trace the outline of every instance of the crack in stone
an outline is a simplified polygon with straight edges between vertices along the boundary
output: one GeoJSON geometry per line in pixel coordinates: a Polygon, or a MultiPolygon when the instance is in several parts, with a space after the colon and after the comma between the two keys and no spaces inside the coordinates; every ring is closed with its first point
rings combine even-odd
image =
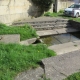
{"type": "Polygon", "coordinates": [[[0,39],[1,41],[3,37],[0,37],[0,39]]]}

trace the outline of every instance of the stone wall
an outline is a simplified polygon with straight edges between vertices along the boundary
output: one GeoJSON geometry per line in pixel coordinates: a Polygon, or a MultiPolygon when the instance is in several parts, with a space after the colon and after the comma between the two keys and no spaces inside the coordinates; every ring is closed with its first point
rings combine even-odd
{"type": "Polygon", "coordinates": [[[70,20],[69,22],[71,26],[72,27],[76,29],[80,30],[80,22],[78,22],[70,20]]]}
{"type": "Polygon", "coordinates": [[[63,10],[73,4],[75,2],[72,0],[55,0],[56,5],[55,8],[56,12],[60,12],[58,11],[63,10]]]}
{"type": "Polygon", "coordinates": [[[30,0],[0,0],[0,23],[6,23],[6,24],[11,24],[12,22],[17,21],[17,20],[28,19],[28,18],[31,18],[31,17],[34,14],[36,15],[35,13],[37,12],[38,9],[37,9],[37,7],[33,6],[33,5],[30,0]],[[34,13],[35,12],[35,13],[34,13]]]}

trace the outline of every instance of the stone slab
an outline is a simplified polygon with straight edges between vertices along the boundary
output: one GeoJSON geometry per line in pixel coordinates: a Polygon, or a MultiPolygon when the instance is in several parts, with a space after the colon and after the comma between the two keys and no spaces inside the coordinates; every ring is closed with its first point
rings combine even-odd
{"type": "Polygon", "coordinates": [[[33,39],[29,39],[22,41],[20,41],[20,44],[25,45],[29,45],[33,43],[38,39],[36,38],[31,38],[33,39]]]}
{"type": "Polygon", "coordinates": [[[14,79],[17,80],[38,80],[42,78],[40,77],[44,74],[44,70],[40,67],[39,67],[35,69],[31,69],[27,71],[21,73],[17,75],[18,76],[14,79]]]}
{"type": "Polygon", "coordinates": [[[75,32],[80,31],[72,28],[61,28],[59,29],[47,30],[37,31],[38,36],[46,36],[50,35],[59,34],[71,32],[75,32]]]}
{"type": "Polygon", "coordinates": [[[45,74],[47,78],[50,78],[50,80],[62,80],[68,76],[76,72],[80,72],[80,50],[78,51],[76,51],[61,55],[59,55],[55,57],[47,58],[42,60],[43,63],[45,67],[45,74]]]}
{"type": "Polygon", "coordinates": [[[0,42],[7,43],[19,43],[20,41],[20,35],[18,34],[9,34],[5,35],[0,35],[0,42]]]}
{"type": "Polygon", "coordinates": [[[37,31],[37,35],[40,36],[45,36],[50,35],[57,34],[57,32],[53,30],[44,30],[42,31],[37,31]]]}
{"type": "Polygon", "coordinates": [[[65,43],[56,45],[50,46],[48,48],[56,52],[57,54],[58,55],[59,55],[70,52],[75,51],[80,49],[80,40],[77,41],[76,41],[65,43]]]}

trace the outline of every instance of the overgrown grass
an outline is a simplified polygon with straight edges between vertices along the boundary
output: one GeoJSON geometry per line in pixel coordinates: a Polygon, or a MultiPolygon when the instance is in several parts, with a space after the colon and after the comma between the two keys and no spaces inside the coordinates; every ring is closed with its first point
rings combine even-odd
{"type": "Polygon", "coordinates": [[[20,39],[23,40],[35,37],[37,37],[36,31],[30,26],[29,25],[25,25],[21,27],[18,27],[14,26],[16,27],[11,27],[4,24],[0,23],[0,34],[20,34],[20,39]]]}
{"type": "Polygon", "coordinates": [[[63,80],[80,80],[80,72],[76,73],[75,73],[71,75],[65,79],[63,80]]]}
{"type": "Polygon", "coordinates": [[[45,16],[56,17],[60,17],[72,20],[79,22],[80,22],[80,18],[76,18],[65,16],[63,15],[63,11],[61,11],[57,13],[53,12],[54,13],[48,12],[47,12],[43,15],[45,16]]]}
{"type": "Polygon", "coordinates": [[[32,45],[26,46],[18,44],[4,44],[0,43],[0,80],[13,80],[16,75],[20,72],[26,70],[30,68],[34,68],[40,65],[37,63],[40,62],[41,59],[49,57],[57,55],[55,54],[56,53],[48,49],[46,45],[40,44],[35,45],[37,46],[32,45]]]}

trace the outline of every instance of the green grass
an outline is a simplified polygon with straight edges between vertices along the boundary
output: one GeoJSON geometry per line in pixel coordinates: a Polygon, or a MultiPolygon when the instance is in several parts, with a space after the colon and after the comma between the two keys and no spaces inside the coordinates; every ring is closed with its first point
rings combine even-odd
{"type": "Polygon", "coordinates": [[[71,75],[65,79],[63,80],[80,80],[80,72],[76,73],[75,73],[71,75]]]}
{"type": "Polygon", "coordinates": [[[41,59],[49,57],[57,55],[56,54],[56,53],[48,49],[46,45],[40,44],[35,45],[37,46],[32,45],[26,46],[18,44],[6,44],[0,43],[0,80],[13,80],[16,75],[20,72],[27,70],[30,68],[34,68],[39,66],[38,61],[39,63],[41,59]]]}
{"type": "Polygon", "coordinates": [[[60,17],[72,20],[79,22],[80,22],[80,18],[67,17],[63,15],[62,11],[61,11],[57,13],[53,12],[54,13],[48,12],[47,12],[43,15],[45,16],[56,17],[60,17]]]}
{"type": "Polygon", "coordinates": [[[43,15],[45,16],[56,17],[60,17],[58,16],[62,13],[57,13],[53,12],[55,13],[47,12],[43,15]]]}
{"type": "Polygon", "coordinates": [[[6,34],[20,34],[20,40],[23,40],[35,37],[37,37],[36,31],[30,26],[29,25],[25,25],[21,27],[18,27],[14,26],[16,27],[11,27],[4,24],[1,24],[0,22],[0,34],[3,34],[1,35],[6,34]]]}

